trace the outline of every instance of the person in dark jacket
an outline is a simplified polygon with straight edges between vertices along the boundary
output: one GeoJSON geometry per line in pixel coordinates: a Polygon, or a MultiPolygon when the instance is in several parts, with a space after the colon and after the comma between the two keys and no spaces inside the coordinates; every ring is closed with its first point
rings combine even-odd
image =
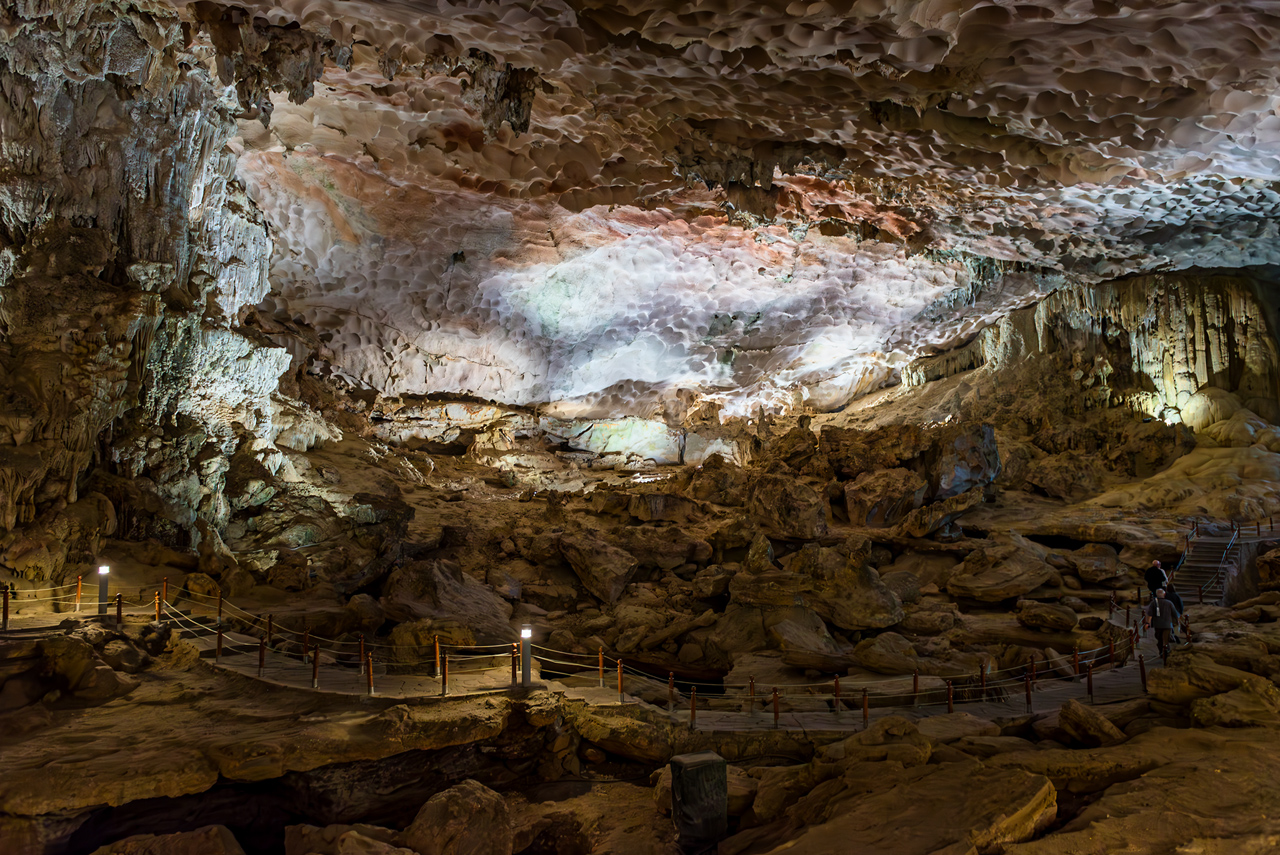
{"type": "Polygon", "coordinates": [[[1156,590],[1155,595],[1144,610],[1144,629],[1153,627],[1156,631],[1156,637],[1159,654],[1163,657],[1167,656],[1172,632],[1178,621],[1179,614],[1171,602],[1166,599],[1166,591],[1162,588],[1156,590]]]}
{"type": "Polygon", "coordinates": [[[1163,569],[1160,560],[1153,560],[1152,564],[1147,570],[1144,577],[1150,591],[1153,595],[1156,590],[1165,586],[1168,580],[1168,576],[1163,569]]]}

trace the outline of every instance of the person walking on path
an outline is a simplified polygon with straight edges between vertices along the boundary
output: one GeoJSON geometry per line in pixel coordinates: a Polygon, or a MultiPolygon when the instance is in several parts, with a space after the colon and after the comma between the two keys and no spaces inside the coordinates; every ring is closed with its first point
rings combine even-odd
{"type": "Polygon", "coordinates": [[[1166,591],[1162,588],[1155,590],[1155,597],[1150,601],[1145,609],[1144,628],[1155,627],[1158,650],[1161,657],[1166,657],[1168,652],[1171,634],[1179,618],[1179,614],[1172,602],[1166,599],[1166,591]]]}
{"type": "Polygon", "coordinates": [[[1150,591],[1153,595],[1157,589],[1165,587],[1168,580],[1168,576],[1163,569],[1160,560],[1154,560],[1145,573],[1144,578],[1150,591]]]}

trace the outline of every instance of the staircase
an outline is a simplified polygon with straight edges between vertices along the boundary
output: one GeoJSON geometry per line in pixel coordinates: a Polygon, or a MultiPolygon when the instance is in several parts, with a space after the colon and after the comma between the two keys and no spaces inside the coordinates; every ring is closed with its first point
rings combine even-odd
{"type": "Polygon", "coordinates": [[[1227,568],[1234,563],[1237,567],[1240,560],[1240,543],[1237,534],[1199,536],[1192,540],[1190,548],[1172,575],[1172,580],[1187,606],[1200,602],[1199,590],[1203,587],[1203,603],[1221,605],[1224,601],[1227,568]]]}
{"type": "MultiPolygon", "coordinates": [[[[217,635],[217,619],[211,616],[201,615],[192,615],[191,609],[179,609],[167,604],[165,610],[165,618],[172,622],[180,637],[192,639],[208,639],[209,646],[199,645],[200,650],[199,654],[201,659],[214,659],[216,655],[216,646],[213,642],[217,635]]],[[[257,654],[259,643],[246,637],[224,632],[223,654],[257,654]]]]}

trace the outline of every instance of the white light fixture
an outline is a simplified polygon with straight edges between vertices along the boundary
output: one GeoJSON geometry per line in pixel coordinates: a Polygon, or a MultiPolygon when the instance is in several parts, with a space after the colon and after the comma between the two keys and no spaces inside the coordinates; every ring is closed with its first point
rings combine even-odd
{"type": "Polygon", "coordinates": [[[528,639],[532,637],[532,631],[531,627],[525,626],[521,628],[521,638],[528,639]]]}
{"type": "Polygon", "coordinates": [[[103,565],[98,567],[98,573],[101,575],[107,575],[110,571],[109,566],[103,565]]]}

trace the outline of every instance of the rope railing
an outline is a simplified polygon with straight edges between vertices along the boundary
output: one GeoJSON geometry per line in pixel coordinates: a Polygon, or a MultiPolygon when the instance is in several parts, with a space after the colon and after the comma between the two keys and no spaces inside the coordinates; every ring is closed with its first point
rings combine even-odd
{"type": "MultiPolygon", "coordinates": [[[[442,695],[450,694],[450,677],[510,671],[510,686],[518,686],[517,667],[527,644],[529,658],[550,674],[587,675],[596,672],[601,688],[616,675],[619,703],[625,702],[626,677],[661,685],[661,678],[598,650],[596,654],[558,650],[533,643],[447,644],[434,637],[431,645],[397,645],[365,639],[332,639],[275,626],[272,615],[258,616],[222,598],[182,592],[182,599],[217,601],[217,624],[204,623],[160,596],[168,581],[153,597],[156,618],[170,621],[180,630],[198,637],[216,635],[215,665],[226,655],[258,653],[258,678],[265,676],[271,657],[284,657],[290,662],[311,666],[312,688],[319,688],[322,663],[331,669],[358,666],[372,696],[374,692],[374,652],[378,650],[377,671],[385,676],[428,665],[442,695]],[[233,621],[225,619],[228,613],[243,616],[233,621]],[[430,648],[430,656],[411,655],[430,648]],[[236,624],[247,624],[248,632],[241,631],[236,624]]],[[[701,692],[703,705],[745,707],[753,714],[772,705],[776,724],[782,705],[819,704],[839,715],[861,705],[865,722],[871,707],[934,705],[945,699],[949,710],[958,704],[1007,700],[1021,689],[1031,709],[1033,691],[1042,683],[1085,680],[1092,698],[1094,672],[1109,666],[1121,668],[1137,653],[1138,625],[1108,624],[1123,633],[1098,647],[1071,650],[1070,664],[1030,658],[1026,663],[995,669],[985,666],[977,674],[923,675],[942,682],[921,687],[920,672],[845,683],[837,676],[830,680],[774,685],[767,691],[751,676],[746,683],[680,679],[690,698],[690,725],[696,720],[697,698],[701,692]],[[910,678],[912,691],[890,689],[910,678]]],[[[668,673],[668,706],[672,714],[685,693],[677,690],[674,674],[668,673]]],[[[504,687],[500,683],[452,693],[461,695],[487,693],[504,687]]],[[[117,621],[122,621],[124,598],[120,591],[113,600],[117,621]]],[[[76,598],[71,594],[44,599],[67,601],[76,598]]],[[[1138,655],[1140,669],[1145,679],[1145,661],[1138,655]]]]}

